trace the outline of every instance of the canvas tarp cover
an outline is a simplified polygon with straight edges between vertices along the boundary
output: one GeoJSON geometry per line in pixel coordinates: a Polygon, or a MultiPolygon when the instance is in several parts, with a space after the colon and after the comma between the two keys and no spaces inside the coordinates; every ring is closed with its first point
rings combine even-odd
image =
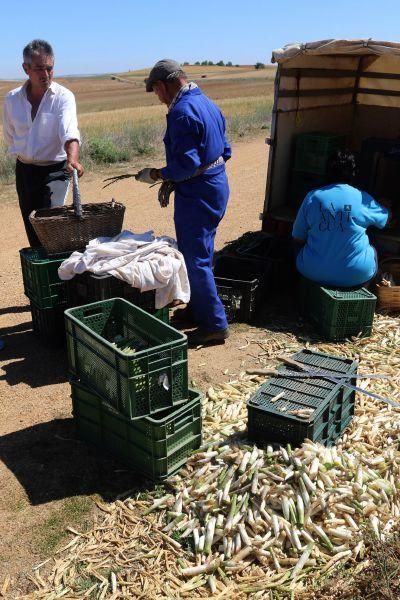
{"type": "Polygon", "coordinates": [[[326,106],[356,105],[377,106],[389,108],[400,108],[400,43],[365,40],[326,40],[304,44],[290,44],[273,52],[272,61],[279,64],[279,73],[276,110],[280,112],[295,111],[326,106]]]}

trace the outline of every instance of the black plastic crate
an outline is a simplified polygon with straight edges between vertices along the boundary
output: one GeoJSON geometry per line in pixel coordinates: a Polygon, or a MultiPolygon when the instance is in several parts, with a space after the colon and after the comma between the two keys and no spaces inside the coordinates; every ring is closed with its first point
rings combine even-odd
{"type": "MultiPolygon", "coordinates": [[[[299,444],[306,438],[316,441],[331,440],[336,431],[333,427],[333,423],[342,419],[342,411],[338,412],[346,401],[351,406],[351,391],[344,387],[342,383],[335,383],[323,377],[304,378],[278,376],[272,378],[260,387],[254,395],[248,400],[248,431],[249,439],[261,443],[273,442],[299,444]],[[308,420],[289,414],[292,410],[307,409],[314,411],[308,420]],[[285,396],[275,401],[270,401],[283,391],[285,396]]],[[[339,374],[356,374],[358,365],[356,361],[306,350],[302,350],[293,356],[295,360],[306,365],[315,370],[323,370],[329,372],[332,376],[339,374]]],[[[282,374],[292,369],[281,367],[282,374]]],[[[355,382],[353,377],[350,381],[355,382]]]]}
{"type": "Polygon", "coordinates": [[[267,259],[270,265],[268,278],[267,293],[263,299],[267,300],[272,293],[279,297],[282,292],[294,289],[298,279],[298,272],[296,267],[295,256],[292,239],[279,238],[275,238],[270,248],[267,259]]]}
{"type": "Polygon", "coordinates": [[[240,256],[244,258],[259,259],[268,257],[271,250],[275,244],[275,239],[271,234],[261,231],[249,231],[244,234],[238,239],[230,241],[220,252],[220,254],[228,254],[240,256]]]}
{"type": "Polygon", "coordinates": [[[357,187],[370,193],[373,197],[388,196],[378,189],[377,186],[380,167],[382,168],[385,159],[391,158],[396,159],[400,154],[400,139],[377,138],[373,137],[363,140],[361,148],[359,181],[357,187]]]}
{"type": "Polygon", "coordinates": [[[163,411],[152,417],[146,417],[133,421],[121,415],[111,407],[103,402],[99,396],[78,382],[71,380],[71,393],[75,426],[76,432],[81,439],[95,444],[103,450],[120,459],[132,469],[142,472],[151,479],[158,480],[166,478],[181,467],[193,451],[200,447],[202,437],[201,394],[189,388],[187,401],[181,406],[163,411]]]}
{"type": "Polygon", "coordinates": [[[53,308],[42,308],[38,306],[32,301],[30,301],[30,305],[32,320],[32,327],[35,335],[43,342],[50,345],[61,345],[65,344],[66,340],[65,330],[64,311],[67,307],[66,305],[59,305],[53,308]]]}
{"type": "Polygon", "coordinates": [[[217,255],[230,255],[250,259],[276,259],[293,255],[291,239],[283,237],[278,237],[263,231],[248,231],[239,238],[228,243],[217,255]]]}
{"type": "Polygon", "coordinates": [[[123,298],[128,301],[155,316],[164,322],[169,323],[169,308],[155,309],[155,290],[142,292],[138,289],[131,286],[126,282],[110,275],[96,275],[87,271],[81,274],[75,275],[72,279],[67,282],[67,291],[68,303],[70,307],[80,306],[103,300],[115,298],[123,298]]]}
{"type": "Polygon", "coordinates": [[[69,366],[72,376],[90,388],[116,409],[129,418],[134,419],[149,415],[184,402],[187,398],[188,387],[187,340],[186,336],[138,307],[120,298],[116,298],[69,309],[65,312],[69,366]]]}
{"type": "Polygon", "coordinates": [[[240,238],[227,244],[225,248],[216,255],[216,261],[223,256],[227,256],[253,260],[255,265],[259,261],[260,268],[263,272],[268,271],[267,289],[267,293],[263,299],[268,301],[272,293],[279,292],[283,289],[293,285],[294,280],[297,279],[297,271],[295,265],[295,257],[291,238],[279,237],[260,231],[244,233],[240,238]]]}
{"type": "Polygon", "coordinates": [[[290,204],[297,209],[299,209],[303,201],[309,192],[318,188],[324,187],[327,183],[327,179],[324,177],[310,173],[297,172],[293,172],[292,175],[290,190],[290,204]]]}
{"type": "Polygon", "coordinates": [[[263,293],[271,266],[268,260],[263,261],[259,260],[240,258],[228,255],[221,255],[216,260],[214,268],[214,276],[218,294],[224,306],[228,322],[238,321],[245,322],[251,322],[255,319],[260,299],[263,293]]]}

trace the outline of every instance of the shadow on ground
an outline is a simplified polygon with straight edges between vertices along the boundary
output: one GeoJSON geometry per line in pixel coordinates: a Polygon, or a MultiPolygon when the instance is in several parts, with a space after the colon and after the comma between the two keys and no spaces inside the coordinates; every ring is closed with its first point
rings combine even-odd
{"type": "Polygon", "coordinates": [[[27,312],[31,311],[29,305],[25,305],[23,306],[19,305],[17,306],[16,306],[0,308],[0,316],[6,314],[17,314],[27,312]]]}
{"type": "MultiPolygon", "coordinates": [[[[0,329],[0,337],[5,341],[5,347],[2,351],[0,357],[3,364],[0,370],[0,380],[5,380],[10,387],[23,383],[35,388],[64,382],[68,380],[68,371],[66,351],[63,337],[61,337],[58,344],[47,344],[35,335],[32,329],[32,323],[30,319],[21,323],[0,329]]],[[[3,311],[8,313],[13,312],[13,308],[18,312],[29,311],[29,307],[12,307],[3,311]]]]}
{"type": "Polygon", "coordinates": [[[103,454],[94,446],[78,441],[74,436],[73,419],[58,419],[42,423],[0,437],[0,458],[15,476],[25,490],[31,504],[36,505],[75,496],[98,494],[106,501],[112,501],[128,492],[132,493],[149,487],[149,481],[142,476],[126,469],[122,465],[103,454]]]}

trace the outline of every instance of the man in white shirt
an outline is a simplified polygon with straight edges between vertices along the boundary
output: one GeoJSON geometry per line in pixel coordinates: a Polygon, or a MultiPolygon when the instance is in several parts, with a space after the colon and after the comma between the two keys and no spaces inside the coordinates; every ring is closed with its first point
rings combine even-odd
{"type": "Polygon", "coordinates": [[[54,55],[51,45],[43,40],[33,40],[23,50],[23,68],[28,77],[24,85],[9,92],[5,97],[3,117],[3,134],[10,154],[16,157],[16,185],[20,207],[26,231],[31,247],[38,247],[40,243],[29,221],[29,214],[36,209],[62,206],[65,201],[72,171],[76,169],[80,177],[83,173],[83,168],[79,162],[80,135],[77,122],[75,98],[72,92],[53,81],[54,55]]]}

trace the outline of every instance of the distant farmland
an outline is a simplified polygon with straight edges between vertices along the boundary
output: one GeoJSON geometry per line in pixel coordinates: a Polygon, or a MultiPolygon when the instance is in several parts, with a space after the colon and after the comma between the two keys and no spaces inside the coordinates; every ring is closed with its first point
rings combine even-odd
{"type": "MultiPolygon", "coordinates": [[[[94,164],[107,164],[119,162],[128,162],[138,155],[152,155],[159,149],[165,124],[165,107],[160,104],[156,96],[145,91],[144,80],[149,71],[144,70],[118,74],[101,76],[87,77],[54,78],[73,91],[77,101],[79,123],[83,138],[82,159],[89,168],[94,164]]],[[[276,70],[271,66],[258,71],[252,66],[229,67],[207,66],[187,66],[186,70],[190,79],[196,81],[205,93],[218,103],[226,116],[229,135],[233,138],[254,134],[258,130],[267,129],[269,125],[273,94],[273,85],[276,70]]],[[[5,153],[3,143],[0,147],[0,179],[7,180],[12,176],[13,162],[5,153]]],[[[14,81],[1,81],[0,88],[1,115],[4,95],[19,84],[14,81]]]]}

